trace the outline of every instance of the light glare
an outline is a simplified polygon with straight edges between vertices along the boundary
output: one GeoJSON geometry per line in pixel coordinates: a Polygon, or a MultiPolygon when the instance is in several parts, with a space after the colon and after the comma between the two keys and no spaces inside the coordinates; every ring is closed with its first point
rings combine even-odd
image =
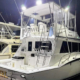
{"type": "Polygon", "coordinates": [[[26,8],[23,4],[22,6],[22,9],[23,11],[27,9],[26,8]]]}
{"type": "Polygon", "coordinates": [[[66,13],[68,11],[69,11],[69,6],[65,8],[66,13]]]}
{"type": "Polygon", "coordinates": [[[36,3],[37,5],[41,5],[42,3],[42,1],[41,0],[37,0],[36,3]]]}

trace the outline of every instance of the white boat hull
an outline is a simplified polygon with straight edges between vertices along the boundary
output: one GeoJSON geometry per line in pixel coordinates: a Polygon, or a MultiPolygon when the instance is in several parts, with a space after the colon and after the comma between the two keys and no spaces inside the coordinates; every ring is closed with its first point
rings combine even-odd
{"type": "MultiPolygon", "coordinates": [[[[6,71],[11,71],[7,73],[9,74],[6,75],[11,76],[12,75],[12,77],[18,80],[19,79],[20,80],[24,80],[24,78],[21,78],[21,75],[25,75],[26,79],[29,80],[60,80],[68,78],[76,75],[80,73],[80,61],[78,58],[78,60],[71,62],[61,67],[57,68],[50,69],[43,71],[41,71],[29,74],[25,73],[23,73],[15,71],[5,69],[5,70],[6,71]],[[13,72],[14,73],[12,73],[12,72],[13,72]]],[[[2,69],[0,66],[0,70],[3,70],[4,70],[4,69],[2,69]]],[[[0,77],[1,80],[2,80],[1,78],[3,77],[0,77]]],[[[4,80],[6,80],[6,79],[2,79],[4,80]]]]}

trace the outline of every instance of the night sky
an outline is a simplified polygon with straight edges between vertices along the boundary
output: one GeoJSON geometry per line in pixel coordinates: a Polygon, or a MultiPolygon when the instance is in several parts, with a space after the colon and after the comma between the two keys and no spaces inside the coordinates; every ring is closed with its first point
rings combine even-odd
{"type": "MultiPolygon", "coordinates": [[[[7,22],[15,22],[13,23],[17,24],[20,18],[20,15],[15,4],[14,0],[0,0],[0,12],[6,21],[7,22]]],[[[80,0],[72,0],[72,1],[71,4],[70,2],[71,0],[61,0],[61,6],[64,7],[68,6],[70,4],[70,11],[74,14],[75,10],[77,11],[77,31],[80,36],[80,0]]],[[[36,0],[16,0],[19,10],[20,12],[21,10],[21,5],[23,5],[23,4],[27,6],[25,7],[30,7],[34,5],[36,5],[36,0]]],[[[58,4],[59,4],[59,0],[42,0],[43,2],[44,3],[48,1],[54,1],[58,4]]],[[[4,22],[1,17],[0,18],[0,22],[4,22]]]]}

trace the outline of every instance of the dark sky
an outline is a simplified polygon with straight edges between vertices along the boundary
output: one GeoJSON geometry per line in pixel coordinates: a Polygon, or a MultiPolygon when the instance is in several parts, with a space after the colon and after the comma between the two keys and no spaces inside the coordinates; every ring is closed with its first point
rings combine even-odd
{"type": "MultiPolygon", "coordinates": [[[[3,16],[7,23],[8,22],[14,22],[16,25],[18,23],[18,19],[20,19],[20,15],[15,4],[14,0],[0,0],[0,12],[3,16]]],[[[72,0],[72,1],[70,5],[70,9],[73,14],[76,9],[77,12],[77,30],[80,36],[80,0],[72,0]],[[76,2],[77,2],[77,3],[76,4],[76,2]],[[76,6],[76,7],[75,8],[75,6],[76,6]]],[[[20,12],[21,10],[21,5],[24,4],[28,7],[30,7],[36,4],[36,0],[16,0],[19,10],[20,12]]],[[[63,7],[67,7],[65,6],[69,5],[69,3],[71,0],[61,0],[61,6],[63,7]]],[[[59,4],[59,0],[42,0],[43,2],[44,3],[48,1],[54,1],[58,4],[59,4]]],[[[0,21],[3,22],[2,18],[0,16],[0,21]]]]}

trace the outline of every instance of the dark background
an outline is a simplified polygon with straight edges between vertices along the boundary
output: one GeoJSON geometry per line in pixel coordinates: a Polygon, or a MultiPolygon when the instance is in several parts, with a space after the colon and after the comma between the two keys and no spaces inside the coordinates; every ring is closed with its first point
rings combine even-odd
{"type": "MultiPolygon", "coordinates": [[[[15,3],[14,0],[0,0],[0,12],[6,21],[7,22],[12,22],[16,24],[17,24],[21,21],[19,21],[20,17],[20,15],[18,11],[15,3]]],[[[70,11],[74,14],[76,10],[77,14],[77,23],[76,21],[77,27],[77,31],[80,36],[80,0],[61,0],[61,6],[64,7],[68,6],[70,3],[70,11]]],[[[23,5],[23,4],[27,6],[25,7],[30,7],[34,5],[36,5],[36,0],[15,0],[17,3],[19,10],[20,12],[21,10],[21,5],[23,5]]],[[[43,2],[43,3],[51,1],[55,1],[58,5],[59,4],[59,0],[42,0],[43,2]]],[[[4,22],[2,18],[1,17],[0,15],[0,22],[4,22]]]]}

